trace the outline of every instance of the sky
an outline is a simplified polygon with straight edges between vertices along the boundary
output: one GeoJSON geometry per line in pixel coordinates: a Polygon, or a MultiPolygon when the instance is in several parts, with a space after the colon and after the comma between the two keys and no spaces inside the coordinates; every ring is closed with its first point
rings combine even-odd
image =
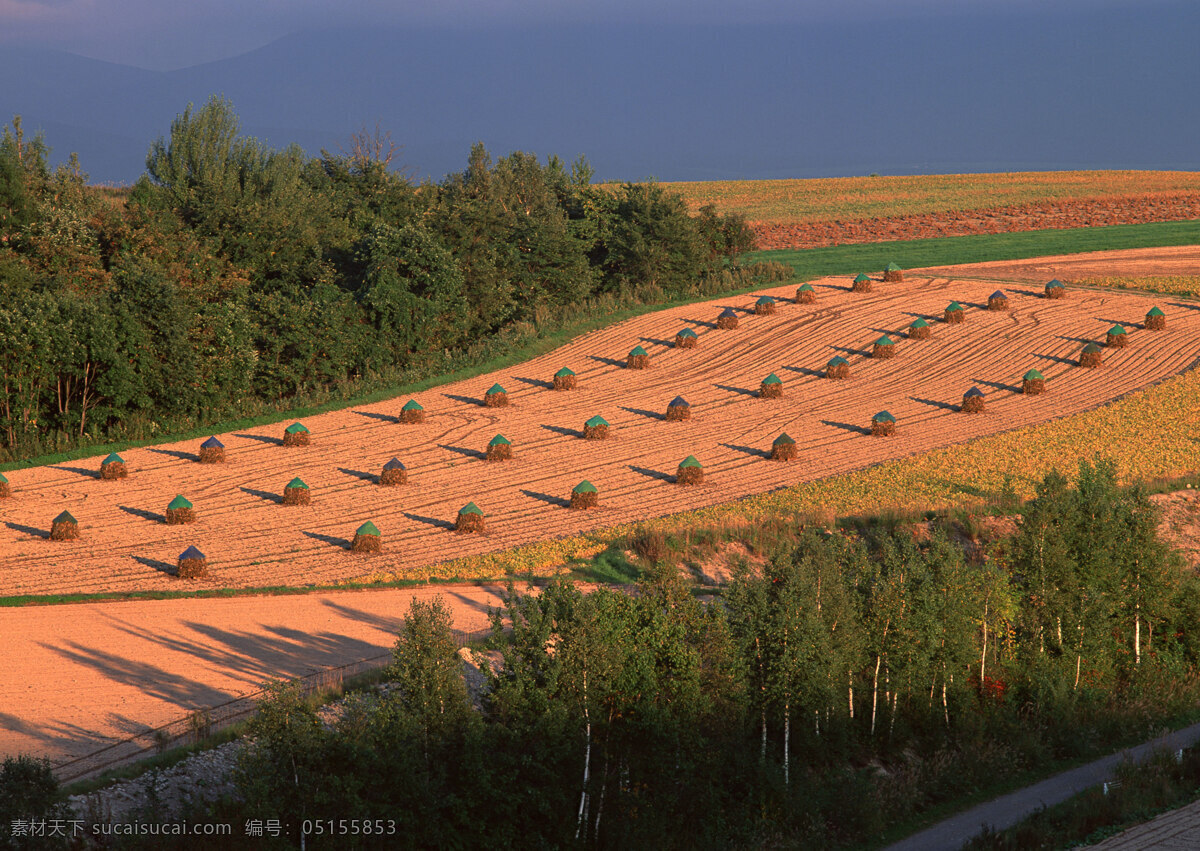
{"type": "Polygon", "coordinates": [[[160,71],[173,70],[237,56],[299,30],[365,26],[510,27],[587,23],[634,24],[759,24],[873,20],[986,12],[1020,14],[1051,6],[1058,12],[1144,7],[1155,0],[987,0],[739,0],[563,0],[167,0],[0,0],[0,43],[54,49],[100,60],[160,71]]]}

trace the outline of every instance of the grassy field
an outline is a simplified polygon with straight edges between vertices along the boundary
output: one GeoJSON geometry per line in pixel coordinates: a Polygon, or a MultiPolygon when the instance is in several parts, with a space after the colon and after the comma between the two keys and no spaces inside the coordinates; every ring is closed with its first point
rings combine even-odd
{"type": "Polygon", "coordinates": [[[1144,277],[1083,277],[1069,282],[1075,284],[1124,289],[1145,290],[1187,297],[1200,297],[1200,276],[1146,276],[1144,277]]]}
{"type": "Polygon", "coordinates": [[[811,179],[666,183],[665,187],[684,196],[692,210],[711,202],[720,212],[739,212],[751,221],[770,223],[800,223],[973,210],[1037,203],[1141,195],[1159,195],[1200,192],[1200,172],[1140,171],[1081,171],[811,179]]]}

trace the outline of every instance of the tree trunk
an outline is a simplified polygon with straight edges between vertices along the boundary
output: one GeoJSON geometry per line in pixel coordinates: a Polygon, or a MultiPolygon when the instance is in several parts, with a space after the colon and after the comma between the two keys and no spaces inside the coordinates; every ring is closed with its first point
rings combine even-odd
{"type": "Polygon", "coordinates": [[[982,694],[985,687],[985,672],[988,636],[987,620],[988,610],[988,605],[985,600],[984,617],[983,615],[982,628],[983,633],[982,640],[982,649],[980,667],[979,687],[982,694]]]}
{"type": "Polygon", "coordinates": [[[854,718],[854,699],[853,676],[853,669],[848,669],[848,708],[849,718],[852,722],[854,718]]]}
{"type": "Polygon", "coordinates": [[[790,746],[790,702],[785,700],[784,709],[784,733],[783,762],[785,785],[790,787],[790,756],[789,752],[790,746]]]}
{"type": "Polygon", "coordinates": [[[872,706],[870,730],[870,734],[873,738],[876,726],[877,708],[878,688],[880,665],[881,667],[882,654],[877,655],[875,670],[873,676],[873,683],[872,706]]]}
{"type": "Polygon", "coordinates": [[[588,794],[587,790],[589,781],[591,745],[591,733],[590,714],[587,699],[587,671],[585,666],[583,673],[583,704],[585,719],[586,738],[585,757],[581,795],[577,820],[576,840],[578,840],[584,821],[588,794]]]}
{"type": "Polygon", "coordinates": [[[1140,665],[1140,635],[1141,631],[1140,626],[1140,603],[1135,603],[1135,620],[1134,643],[1135,665],[1140,665]]]}

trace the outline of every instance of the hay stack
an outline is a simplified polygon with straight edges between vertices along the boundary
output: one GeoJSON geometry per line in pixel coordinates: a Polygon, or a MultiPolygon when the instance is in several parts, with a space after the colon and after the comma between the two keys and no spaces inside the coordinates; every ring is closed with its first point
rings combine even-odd
{"type": "Polygon", "coordinates": [[[872,281],[866,274],[860,273],[853,279],[852,286],[852,292],[865,293],[871,292],[872,288],[872,281]]]}
{"type": "Polygon", "coordinates": [[[827,363],[825,374],[828,379],[844,380],[850,378],[850,368],[849,363],[843,356],[836,356],[827,363]]]}
{"type": "Polygon", "coordinates": [[[680,463],[677,469],[676,479],[676,483],[682,485],[691,485],[702,484],[704,479],[704,472],[702,466],[695,456],[690,455],[680,463]]]}
{"type": "Polygon", "coordinates": [[[564,367],[553,375],[553,388],[556,390],[572,390],[577,388],[577,376],[571,369],[564,367]]]}
{"type": "Polygon", "coordinates": [[[584,425],[584,438],[590,440],[606,440],[609,436],[609,423],[602,417],[597,415],[587,420],[584,425]]]}
{"type": "Polygon", "coordinates": [[[628,353],[626,365],[628,369],[645,369],[649,367],[649,355],[643,347],[638,345],[628,353]]]}
{"type": "Polygon", "coordinates": [[[486,460],[493,461],[508,460],[512,458],[512,447],[510,441],[501,434],[497,434],[492,439],[487,446],[485,454],[486,460]]]}
{"type": "Polygon", "coordinates": [[[425,417],[425,410],[419,403],[411,399],[402,406],[399,418],[400,422],[406,424],[412,424],[424,422],[425,417]]]}
{"type": "Polygon", "coordinates": [[[73,540],[79,537],[78,521],[67,511],[64,511],[53,519],[50,534],[50,540],[56,541],[73,540]]]}
{"type": "Polygon", "coordinates": [[[117,453],[112,453],[101,462],[100,471],[100,478],[106,480],[114,480],[127,477],[128,473],[126,465],[122,458],[117,453]]]}
{"type": "Polygon", "coordinates": [[[765,399],[781,398],[783,394],[783,387],[781,379],[773,372],[761,381],[759,392],[759,397],[765,399]]]}
{"type": "Polygon", "coordinates": [[[311,502],[311,496],[309,486],[298,477],[296,477],[288,483],[284,490],[282,504],[289,506],[298,506],[309,505],[311,502]]]}
{"type": "Polygon", "coordinates": [[[303,424],[296,422],[286,428],[283,437],[283,446],[288,447],[304,447],[310,445],[311,441],[311,436],[309,431],[303,424]]]}
{"type": "Polygon", "coordinates": [[[1145,316],[1144,328],[1150,330],[1164,330],[1166,321],[1165,314],[1157,307],[1153,307],[1145,316]]]}
{"type": "Polygon", "coordinates": [[[1079,357],[1078,363],[1080,367],[1095,368],[1103,365],[1103,356],[1101,347],[1094,342],[1085,345],[1079,357]]]}
{"type": "Polygon", "coordinates": [[[725,308],[718,316],[716,325],[719,329],[728,330],[732,330],[738,328],[739,324],[739,319],[737,313],[731,308],[725,308]]]}
{"type": "Polygon", "coordinates": [[[776,313],[777,309],[776,302],[774,298],[767,296],[762,296],[755,302],[755,315],[771,315],[776,313]]]}
{"type": "Polygon", "coordinates": [[[585,480],[573,487],[570,498],[570,508],[578,510],[584,510],[597,507],[598,503],[598,490],[589,481],[585,480]]]}
{"type": "Polygon", "coordinates": [[[460,510],[455,521],[455,531],[462,534],[473,533],[486,533],[486,527],[485,516],[479,507],[474,502],[470,502],[460,510]]]}
{"type": "Polygon", "coordinates": [[[675,348],[686,349],[694,349],[698,344],[698,336],[691,328],[684,328],[677,333],[674,339],[674,344],[675,348]]]}
{"type": "Polygon", "coordinates": [[[1065,297],[1065,287],[1062,282],[1057,279],[1053,279],[1046,284],[1044,294],[1047,299],[1061,299],[1065,297]]]}
{"type": "Polygon", "coordinates": [[[888,264],[884,272],[883,278],[884,282],[902,282],[904,278],[902,269],[895,263],[893,262],[888,264]]]}
{"type": "Polygon", "coordinates": [[[351,552],[378,553],[382,549],[380,532],[373,522],[367,521],[357,528],[351,544],[351,552]]]}
{"type": "Polygon", "coordinates": [[[11,496],[11,489],[8,479],[2,474],[0,474],[0,498],[7,498],[11,496]]]}
{"type": "Polygon", "coordinates": [[[872,351],[872,357],[878,359],[889,359],[894,357],[895,352],[894,343],[889,336],[885,335],[875,341],[872,351]]]}
{"type": "Polygon", "coordinates": [[[947,307],[944,312],[944,322],[948,324],[961,324],[964,320],[964,312],[962,306],[956,301],[952,301],[947,307]]]}
{"type": "Polygon", "coordinates": [[[407,483],[407,471],[404,464],[394,457],[384,464],[378,482],[380,486],[393,486],[402,485],[407,483]]]}
{"type": "Polygon", "coordinates": [[[795,441],[784,432],[773,441],[770,453],[771,460],[786,461],[794,460],[797,456],[797,449],[795,441]]]}
{"type": "Polygon", "coordinates": [[[1003,311],[1009,309],[1009,300],[1006,294],[1002,290],[998,290],[989,296],[987,306],[988,311],[1003,311]]]}
{"type": "Polygon", "coordinates": [[[806,283],[796,289],[795,299],[798,304],[809,304],[816,302],[816,295],[814,290],[810,284],[806,283]]]}
{"type": "Polygon", "coordinates": [[[871,434],[874,436],[890,436],[895,433],[896,425],[895,417],[886,411],[881,411],[872,417],[871,424],[871,434]]]}
{"type": "Polygon", "coordinates": [[[691,416],[690,405],[683,397],[677,396],[668,405],[665,415],[665,419],[670,422],[675,422],[689,420],[691,416]]]}
{"type": "Polygon", "coordinates": [[[225,460],[225,451],[224,444],[214,436],[212,436],[200,445],[198,456],[200,463],[208,464],[223,463],[225,460]]]}
{"type": "Polygon", "coordinates": [[[982,413],[985,409],[984,393],[977,387],[973,386],[967,391],[964,394],[960,410],[965,413],[982,413]]]}
{"type": "Polygon", "coordinates": [[[1128,345],[1126,330],[1122,325],[1115,325],[1108,330],[1106,337],[1106,346],[1112,348],[1124,348],[1128,345]]]}
{"type": "Polygon", "coordinates": [[[1022,393],[1026,395],[1039,395],[1045,392],[1045,377],[1036,369],[1030,369],[1023,377],[1022,393]]]}
{"type": "Polygon", "coordinates": [[[196,519],[193,504],[181,495],[177,495],[167,506],[165,518],[167,525],[177,525],[193,523],[196,519]]]}
{"type": "Polygon", "coordinates": [[[909,339],[918,340],[922,340],[929,339],[931,335],[931,328],[926,320],[919,316],[909,327],[907,332],[909,339]]]}
{"type": "Polygon", "coordinates": [[[509,405],[507,394],[505,390],[499,383],[495,383],[484,395],[484,405],[491,408],[502,407],[509,405]]]}
{"type": "Polygon", "coordinates": [[[182,579],[196,579],[204,577],[207,573],[208,564],[205,555],[196,547],[192,544],[179,557],[177,563],[177,576],[182,579]]]}

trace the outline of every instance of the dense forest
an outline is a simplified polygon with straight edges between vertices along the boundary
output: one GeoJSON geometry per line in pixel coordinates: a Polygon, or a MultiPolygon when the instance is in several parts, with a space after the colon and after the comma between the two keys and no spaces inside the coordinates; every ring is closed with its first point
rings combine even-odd
{"type": "Polygon", "coordinates": [[[18,118],[0,142],[0,460],[110,440],[137,440],[226,419],[327,401],[480,362],[579,316],[754,282],[733,260],[753,242],[745,221],[707,209],[690,216],[682,200],[652,182],[597,187],[583,158],[571,165],[518,152],[493,161],[481,144],[471,149],[465,170],[435,183],[414,184],[395,167],[396,146],[380,132],[354,134],[346,152],[309,157],[296,146],[277,151],[240,133],[229,102],[215,97],[199,109],[188,108],[148,150],[146,175],[126,192],[90,187],[76,159],[51,171],[43,138],[26,139],[18,118]]]}
{"type": "Polygon", "coordinates": [[[290,826],[292,844],[306,819],[326,833],[307,837],[308,847],[835,847],[867,841],[920,812],[1062,760],[1098,755],[1120,740],[1147,738],[1163,721],[1197,706],[1200,651],[1200,585],[1157,536],[1157,511],[1141,489],[1120,489],[1113,463],[1083,464],[1074,483],[1054,472],[1042,481],[1010,534],[973,556],[936,529],[915,536],[913,524],[881,525],[855,532],[810,528],[772,554],[762,570],[745,570],[718,598],[698,599],[672,563],[651,564],[636,590],[586,589],[564,580],[537,594],[509,593],[503,611],[496,612],[487,686],[471,699],[444,605],[414,603],[398,640],[383,692],[359,695],[329,724],[289,686],[279,685],[251,727],[253,744],[242,757],[238,801],[226,800],[211,817],[278,820],[290,826]],[[390,836],[330,836],[328,820],[357,818],[395,825],[390,836]]]}

